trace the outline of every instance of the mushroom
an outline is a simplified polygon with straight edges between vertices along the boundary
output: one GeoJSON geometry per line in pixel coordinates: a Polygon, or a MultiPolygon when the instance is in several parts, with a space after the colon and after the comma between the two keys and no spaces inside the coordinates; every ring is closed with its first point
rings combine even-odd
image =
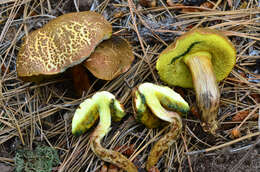
{"type": "MultiPolygon", "coordinates": [[[[132,48],[128,41],[120,37],[112,37],[109,39],[104,41],[99,45],[97,47],[93,53],[91,54],[89,58],[82,63],[82,66],[83,66],[93,74],[96,78],[104,80],[111,80],[117,77],[121,74],[125,72],[130,68],[132,63],[134,59],[134,55],[132,51],[132,48]]],[[[87,91],[89,87],[87,84],[83,86],[78,85],[77,79],[78,80],[82,80],[80,79],[86,80],[88,74],[83,70],[85,69],[79,69],[83,67],[80,67],[78,65],[76,72],[74,69],[73,79],[75,84],[73,85],[78,88],[75,90],[79,90],[78,93],[81,96],[83,91],[87,91]]]]}
{"type": "Polygon", "coordinates": [[[83,62],[83,65],[97,78],[104,80],[111,80],[115,78],[119,75],[127,71],[130,67],[134,59],[134,55],[133,54],[131,45],[124,39],[119,37],[113,37],[110,39],[102,42],[91,55],[87,60],[83,62]]]}
{"type": "Polygon", "coordinates": [[[45,26],[31,33],[25,38],[18,55],[16,64],[18,77],[25,81],[33,81],[38,82],[51,77],[55,76],[60,73],[64,72],[67,68],[72,67],[70,72],[72,76],[74,85],[76,92],[79,96],[90,87],[90,80],[87,73],[81,65],[82,64],[95,76],[100,79],[111,80],[129,69],[134,59],[131,45],[124,39],[119,37],[113,37],[109,39],[112,34],[112,27],[110,23],[104,19],[104,17],[97,13],[88,11],[86,12],[70,13],[60,16],[46,24],[45,26]],[[110,40],[103,41],[103,40],[108,39],[110,40]]]}
{"type": "Polygon", "coordinates": [[[236,52],[234,46],[228,38],[221,33],[215,30],[207,28],[197,28],[199,29],[194,29],[178,38],[175,42],[167,47],[160,55],[156,65],[160,78],[169,85],[187,88],[195,88],[197,104],[202,114],[201,116],[203,130],[214,134],[217,127],[216,117],[218,112],[220,95],[217,83],[229,75],[236,61],[236,52]]]}
{"type": "Polygon", "coordinates": [[[16,63],[17,76],[26,81],[38,81],[46,76],[52,76],[64,72],[68,68],[81,63],[89,57],[99,43],[106,39],[110,38],[112,34],[112,26],[103,16],[97,13],[89,11],[84,12],[70,13],[58,17],[52,20],[45,25],[43,27],[32,32],[25,38],[18,55],[16,63]]]}
{"type": "MultiPolygon", "coordinates": [[[[148,171],[155,166],[159,159],[166,150],[172,145],[174,141],[176,141],[181,131],[182,127],[182,122],[180,114],[186,114],[189,110],[189,106],[187,102],[177,93],[168,87],[156,85],[151,83],[143,83],[138,86],[134,89],[132,93],[133,99],[133,107],[135,112],[135,116],[136,120],[143,123],[147,126],[153,127],[151,122],[150,124],[149,120],[155,121],[158,117],[161,121],[165,121],[170,123],[170,131],[163,136],[153,147],[148,157],[146,165],[146,170],[148,171]]],[[[153,123],[157,126],[157,122],[153,123]]]]}
{"type": "Polygon", "coordinates": [[[114,95],[106,91],[104,91],[95,93],[93,97],[85,100],[86,101],[82,102],[75,112],[72,122],[72,133],[77,136],[81,135],[94,125],[99,116],[99,124],[91,135],[90,140],[90,145],[93,152],[101,159],[107,162],[109,162],[128,172],[136,172],[138,171],[134,164],[124,156],[121,153],[103,148],[100,143],[104,136],[109,132],[111,124],[111,116],[114,121],[120,121],[125,115],[123,108],[120,103],[115,97],[114,95]]]}

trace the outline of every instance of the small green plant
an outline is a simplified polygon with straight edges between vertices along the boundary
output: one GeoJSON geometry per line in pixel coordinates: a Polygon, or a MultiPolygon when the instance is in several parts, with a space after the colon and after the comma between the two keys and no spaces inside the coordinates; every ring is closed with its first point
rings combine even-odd
{"type": "Polygon", "coordinates": [[[23,149],[17,150],[15,157],[16,172],[51,172],[53,167],[58,165],[60,161],[56,150],[50,147],[46,146],[37,146],[35,150],[23,149]]]}

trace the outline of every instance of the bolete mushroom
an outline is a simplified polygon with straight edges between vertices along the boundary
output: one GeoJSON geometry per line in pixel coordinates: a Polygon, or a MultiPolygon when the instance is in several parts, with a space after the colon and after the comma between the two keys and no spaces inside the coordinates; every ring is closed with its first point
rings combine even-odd
{"type": "Polygon", "coordinates": [[[17,73],[20,78],[27,81],[38,81],[43,76],[55,75],[65,71],[66,69],[82,62],[89,57],[99,43],[106,39],[110,38],[112,34],[112,25],[101,15],[97,13],[89,11],[84,12],[68,13],[53,19],[41,28],[29,33],[29,35],[25,37],[23,44],[22,44],[17,58],[16,65],[17,73]]]}
{"type": "MultiPolygon", "coordinates": [[[[182,127],[182,122],[180,114],[186,114],[189,110],[189,106],[187,102],[177,93],[168,87],[156,85],[151,83],[143,83],[138,86],[134,89],[132,93],[133,99],[133,105],[135,113],[135,117],[138,121],[144,123],[147,127],[147,125],[151,127],[151,123],[148,122],[151,118],[154,122],[156,117],[163,121],[170,123],[170,131],[163,136],[153,147],[148,157],[146,165],[146,170],[149,171],[157,163],[159,159],[162,155],[173,143],[178,137],[181,131],[182,127]]],[[[153,123],[157,125],[157,122],[153,123]]]]}
{"type": "Polygon", "coordinates": [[[169,85],[187,88],[195,88],[197,104],[202,114],[201,113],[202,126],[204,130],[214,134],[217,127],[216,117],[218,112],[220,95],[217,83],[229,75],[236,61],[236,52],[234,47],[227,37],[218,31],[207,28],[197,28],[199,29],[194,29],[186,33],[180,37],[172,44],[167,47],[160,55],[156,65],[160,78],[169,85]]]}
{"type": "Polygon", "coordinates": [[[90,87],[91,79],[90,80],[86,71],[87,70],[98,79],[106,80],[110,80],[115,79],[119,75],[125,72],[130,68],[132,63],[134,60],[134,56],[131,45],[128,42],[128,41],[120,37],[113,36],[109,39],[104,41],[98,45],[94,52],[90,56],[90,57],[81,64],[77,66],[72,68],[72,75],[75,89],[78,95],[81,96],[83,91],[87,91],[90,87]]]}
{"type": "MultiPolygon", "coordinates": [[[[130,68],[132,63],[134,59],[134,54],[133,54],[131,45],[129,44],[127,40],[123,39],[124,38],[114,36],[109,39],[104,41],[98,45],[94,52],[91,54],[89,58],[82,63],[82,66],[83,66],[93,74],[96,78],[104,80],[110,80],[114,79],[120,75],[121,74],[125,72],[130,68]]],[[[82,79],[86,80],[87,76],[87,74],[82,67],[79,66],[74,71],[73,77],[74,83],[74,87],[76,87],[76,90],[82,90],[77,92],[81,96],[83,91],[87,91],[88,90],[88,86],[84,86],[78,85],[78,81],[82,79]]]]}
{"type": "Polygon", "coordinates": [[[87,60],[83,62],[83,65],[97,78],[104,80],[111,80],[115,78],[119,75],[127,71],[130,67],[134,59],[134,55],[133,54],[131,45],[124,39],[119,37],[111,37],[111,38],[102,42],[91,55],[87,60]]]}
{"type": "Polygon", "coordinates": [[[107,162],[109,162],[128,172],[136,172],[138,171],[134,164],[124,156],[121,153],[103,148],[100,143],[104,136],[109,132],[111,124],[111,116],[114,121],[120,121],[125,115],[123,108],[120,103],[115,97],[114,95],[106,91],[98,92],[91,98],[87,99],[83,102],[80,105],[75,112],[72,122],[72,133],[77,136],[82,135],[85,131],[93,126],[99,117],[99,124],[91,135],[90,140],[90,145],[92,150],[98,157],[107,162]]]}

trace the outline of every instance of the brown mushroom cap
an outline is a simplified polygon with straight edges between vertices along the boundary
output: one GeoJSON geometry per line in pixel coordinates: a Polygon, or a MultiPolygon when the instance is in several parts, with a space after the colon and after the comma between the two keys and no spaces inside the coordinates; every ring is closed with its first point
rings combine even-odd
{"type": "Polygon", "coordinates": [[[188,88],[193,88],[192,77],[190,71],[187,66],[184,62],[185,57],[191,54],[198,52],[207,52],[211,54],[211,60],[213,68],[217,81],[221,81],[223,79],[228,76],[232,69],[235,64],[236,58],[236,51],[233,45],[226,36],[215,30],[206,28],[200,28],[189,31],[177,39],[174,43],[170,45],[161,53],[157,62],[156,67],[160,76],[162,80],[170,85],[178,86],[188,88]]]}
{"type": "Polygon", "coordinates": [[[68,68],[84,61],[94,50],[97,45],[102,41],[109,38],[112,34],[112,25],[101,15],[94,12],[87,11],[85,12],[69,13],[58,17],[51,21],[41,28],[32,32],[25,38],[18,55],[16,63],[18,77],[28,77],[40,75],[52,75],[64,72],[68,68]]]}
{"type": "Polygon", "coordinates": [[[130,45],[126,40],[119,37],[113,37],[110,39],[102,42],[95,50],[88,59],[84,62],[84,66],[96,77],[100,79],[107,80],[111,80],[118,76],[119,75],[127,71],[130,67],[134,59],[134,57],[131,46],[130,45]]]}

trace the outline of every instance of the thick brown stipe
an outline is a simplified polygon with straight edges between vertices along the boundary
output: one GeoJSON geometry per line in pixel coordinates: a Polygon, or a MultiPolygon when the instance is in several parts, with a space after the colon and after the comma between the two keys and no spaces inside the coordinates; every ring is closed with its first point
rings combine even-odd
{"type": "MultiPolygon", "coordinates": [[[[117,166],[125,171],[130,172],[138,172],[137,168],[136,168],[132,162],[123,155],[121,153],[103,148],[101,144],[100,143],[101,138],[96,134],[99,132],[94,132],[92,136],[91,137],[91,142],[90,140],[92,150],[93,150],[96,155],[101,159],[105,161],[113,164],[117,166]]],[[[96,130],[98,130],[97,128],[96,130]]]]}
{"type": "Polygon", "coordinates": [[[160,140],[156,142],[149,154],[146,166],[147,171],[148,171],[155,166],[159,159],[166,150],[177,140],[181,131],[182,127],[182,123],[181,119],[178,114],[174,115],[176,116],[174,120],[170,125],[170,131],[163,136],[160,140]]]}

